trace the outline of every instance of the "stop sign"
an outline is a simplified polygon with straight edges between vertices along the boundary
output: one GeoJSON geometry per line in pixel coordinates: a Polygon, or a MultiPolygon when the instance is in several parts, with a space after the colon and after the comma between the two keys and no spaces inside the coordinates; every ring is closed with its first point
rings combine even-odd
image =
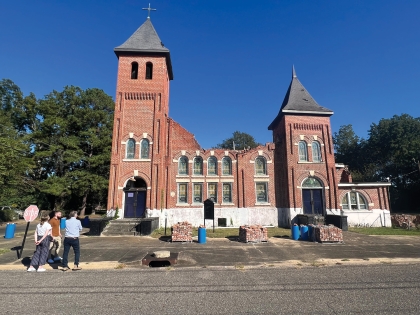
{"type": "Polygon", "coordinates": [[[24,218],[26,222],[30,222],[36,219],[38,215],[39,211],[38,207],[35,205],[30,205],[30,206],[26,208],[24,214],[24,218]]]}

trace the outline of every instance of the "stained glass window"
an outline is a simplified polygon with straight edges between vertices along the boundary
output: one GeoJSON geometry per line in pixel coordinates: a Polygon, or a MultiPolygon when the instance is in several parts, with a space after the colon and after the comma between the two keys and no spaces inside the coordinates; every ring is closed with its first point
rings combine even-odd
{"type": "Polygon", "coordinates": [[[214,202],[217,202],[217,183],[209,183],[208,186],[208,198],[214,202]]]}
{"type": "Polygon", "coordinates": [[[222,174],[225,175],[232,175],[232,166],[231,159],[228,157],[224,157],[222,161],[222,174]]]}
{"type": "Polygon", "coordinates": [[[317,179],[313,177],[307,177],[302,184],[302,187],[309,188],[321,188],[323,187],[320,181],[317,179]]]}
{"type": "Polygon", "coordinates": [[[256,183],[256,195],[257,203],[266,202],[268,202],[267,189],[267,183],[256,183]]]}
{"type": "Polygon", "coordinates": [[[129,159],[134,159],[135,157],[135,140],[130,138],[127,142],[126,145],[127,148],[126,153],[126,158],[129,159]]]}
{"type": "Polygon", "coordinates": [[[194,184],[193,189],[193,202],[196,203],[202,203],[202,184],[194,184]]]}
{"type": "Polygon", "coordinates": [[[320,146],[319,142],[315,141],[313,142],[312,143],[312,156],[313,162],[321,162],[321,153],[320,146]]]}
{"type": "Polygon", "coordinates": [[[231,183],[223,183],[223,202],[227,203],[231,203],[232,201],[232,188],[231,183]]]}
{"type": "Polygon", "coordinates": [[[141,143],[141,159],[148,159],[149,157],[149,141],[147,139],[143,139],[141,143]]]}
{"type": "Polygon", "coordinates": [[[307,146],[306,142],[304,141],[300,141],[298,146],[299,154],[299,161],[308,161],[307,146]]]}
{"type": "Polygon", "coordinates": [[[256,158],[255,163],[255,174],[258,175],[265,175],[266,173],[266,161],[264,157],[260,156],[256,158]]]}
{"type": "Polygon", "coordinates": [[[208,160],[208,175],[217,175],[217,159],[214,157],[210,157],[208,160]]]}
{"type": "Polygon", "coordinates": [[[187,203],[187,190],[188,184],[184,183],[180,183],[178,186],[178,202],[181,203],[187,203]]]}
{"type": "Polygon", "coordinates": [[[194,164],[193,171],[194,175],[203,175],[203,159],[200,157],[195,157],[194,160],[194,164]]]}
{"type": "Polygon", "coordinates": [[[179,159],[178,174],[183,175],[188,175],[188,158],[185,156],[183,156],[179,159]]]}

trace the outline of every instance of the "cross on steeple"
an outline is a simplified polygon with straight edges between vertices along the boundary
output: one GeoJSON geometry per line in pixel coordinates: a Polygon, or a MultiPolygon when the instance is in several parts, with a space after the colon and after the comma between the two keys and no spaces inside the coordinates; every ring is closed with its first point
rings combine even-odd
{"type": "Polygon", "coordinates": [[[148,17],[146,18],[150,19],[150,13],[151,11],[155,11],[157,10],[150,7],[150,3],[149,2],[149,7],[147,8],[142,8],[142,10],[148,10],[148,17]]]}

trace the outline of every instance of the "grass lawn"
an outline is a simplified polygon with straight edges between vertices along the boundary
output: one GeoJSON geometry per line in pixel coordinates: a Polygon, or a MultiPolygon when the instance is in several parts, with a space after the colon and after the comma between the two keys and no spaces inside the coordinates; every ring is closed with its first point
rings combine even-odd
{"type": "Polygon", "coordinates": [[[0,255],[4,254],[5,253],[10,252],[10,249],[0,248],[0,255]]]}
{"type": "Polygon", "coordinates": [[[408,230],[399,228],[378,227],[366,228],[361,228],[349,227],[349,231],[367,235],[399,235],[420,236],[420,230],[418,229],[412,229],[408,230]]]}
{"type": "MultiPolygon", "coordinates": [[[[214,233],[212,228],[207,228],[206,233],[206,238],[234,238],[239,236],[239,228],[215,228],[214,233]]],[[[268,237],[290,237],[291,233],[290,229],[281,228],[277,227],[268,227],[267,229],[268,233],[268,237]]],[[[151,235],[152,237],[157,238],[164,236],[164,228],[161,228],[154,231],[151,235]]],[[[193,237],[198,235],[198,228],[193,228],[193,237]]],[[[167,236],[171,236],[171,230],[169,226],[167,229],[167,236]]]]}

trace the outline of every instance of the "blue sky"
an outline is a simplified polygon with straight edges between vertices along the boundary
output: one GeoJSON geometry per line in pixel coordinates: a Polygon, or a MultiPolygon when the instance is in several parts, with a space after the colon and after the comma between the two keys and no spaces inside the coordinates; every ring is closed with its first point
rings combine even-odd
{"type": "MultiPolygon", "coordinates": [[[[170,116],[194,134],[203,148],[209,148],[229,137],[237,130],[251,134],[261,143],[272,141],[271,134],[267,127],[277,114],[291,79],[291,68],[294,63],[299,79],[319,104],[334,111],[331,121],[334,133],[341,125],[352,124],[357,135],[366,137],[371,124],[404,113],[420,118],[419,92],[420,88],[420,1],[360,0],[288,0],[257,1],[239,0],[186,0],[182,1],[158,0],[150,3],[157,11],[151,13],[152,22],[165,46],[170,49],[175,80],[171,81],[170,116]]],[[[139,0],[99,1],[80,0],[64,1],[53,0],[35,1],[14,0],[0,2],[0,78],[12,79],[26,95],[33,91],[39,99],[53,90],[61,90],[67,85],[102,89],[111,96],[115,96],[117,61],[113,49],[121,44],[146,20],[147,12],[140,9],[148,6],[148,2],[139,0]]]]}

